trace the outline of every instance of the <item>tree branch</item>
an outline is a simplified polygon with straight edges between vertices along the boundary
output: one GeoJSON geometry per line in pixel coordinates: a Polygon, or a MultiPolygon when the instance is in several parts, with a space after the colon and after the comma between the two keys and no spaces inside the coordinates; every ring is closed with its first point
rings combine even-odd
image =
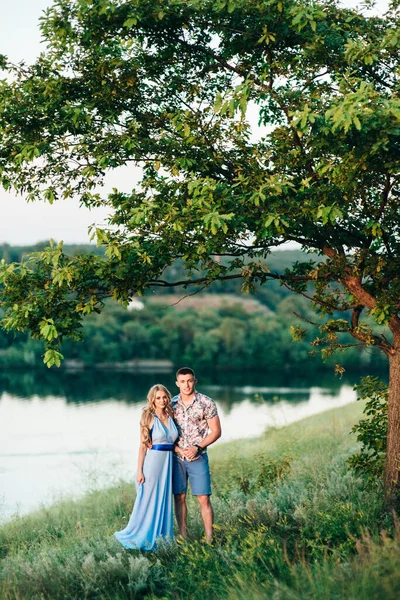
{"type": "MultiPolygon", "coordinates": [[[[203,277],[196,279],[190,279],[173,282],[169,282],[161,279],[153,280],[148,283],[149,287],[175,287],[180,286],[187,287],[190,285],[197,285],[202,283],[209,284],[213,283],[215,281],[224,281],[234,279],[245,279],[244,275],[237,273],[239,274],[223,275],[213,278],[207,277],[203,277]]],[[[299,282],[314,281],[313,277],[306,276],[288,275],[280,275],[276,273],[267,272],[263,272],[263,277],[281,281],[285,286],[287,281],[299,282]]],[[[327,275],[322,277],[329,277],[327,275]]],[[[257,275],[253,278],[256,279],[257,275]]]]}
{"type": "Polygon", "coordinates": [[[178,305],[181,302],[187,298],[195,295],[199,293],[206,288],[206,286],[202,286],[201,288],[193,292],[182,297],[177,301],[167,305],[161,306],[161,308],[169,308],[169,307],[178,305]]]}
{"type": "MultiPolygon", "coordinates": [[[[256,76],[252,74],[251,80],[259,86],[268,91],[285,115],[289,126],[293,134],[294,143],[299,147],[305,157],[305,151],[300,138],[295,128],[291,124],[288,107],[282,102],[278,94],[273,89],[271,80],[267,85],[256,76]]],[[[197,49],[214,59],[218,63],[227,70],[240,76],[245,79],[249,79],[249,73],[242,69],[231,64],[207,48],[197,46],[193,44],[189,44],[186,40],[178,39],[179,42],[190,50],[197,49]]],[[[319,179],[317,175],[314,171],[310,159],[306,163],[306,169],[313,181],[317,181],[319,179]]]]}

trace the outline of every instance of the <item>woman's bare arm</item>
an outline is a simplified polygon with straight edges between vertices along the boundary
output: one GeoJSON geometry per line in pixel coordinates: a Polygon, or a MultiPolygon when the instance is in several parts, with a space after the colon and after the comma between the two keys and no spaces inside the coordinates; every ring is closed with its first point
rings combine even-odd
{"type": "MultiPolygon", "coordinates": [[[[136,480],[137,480],[138,484],[140,484],[144,483],[145,479],[143,473],[143,467],[145,456],[149,446],[145,443],[143,439],[142,433],[141,431],[140,438],[140,442],[138,456],[138,464],[136,480]]],[[[151,429],[152,423],[149,428],[151,429]]]]}

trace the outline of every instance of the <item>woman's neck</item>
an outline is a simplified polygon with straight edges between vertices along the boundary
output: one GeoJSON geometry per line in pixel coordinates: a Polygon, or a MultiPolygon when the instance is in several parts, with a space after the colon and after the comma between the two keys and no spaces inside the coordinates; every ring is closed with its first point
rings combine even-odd
{"type": "Polygon", "coordinates": [[[164,409],[157,410],[159,409],[155,410],[155,414],[159,419],[164,420],[167,418],[167,414],[164,409]]]}

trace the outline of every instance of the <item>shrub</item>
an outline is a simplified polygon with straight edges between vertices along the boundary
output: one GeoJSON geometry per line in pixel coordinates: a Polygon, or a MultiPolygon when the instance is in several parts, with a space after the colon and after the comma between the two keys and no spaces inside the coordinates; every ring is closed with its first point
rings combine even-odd
{"type": "Polygon", "coordinates": [[[386,450],[386,440],[388,417],[388,389],[386,385],[376,377],[368,376],[362,379],[360,385],[355,387],[359,393],[358,400],[366,400],[366,404],[363,412],[367,417],[354,426],[351,431],[357,434],[357,439],[362,445],[360,451],[349,458],[348,462],[355,471],[366,475],[370,482],[378,482],[382,480],[386,450]]]}
{"type": "Polygon", "coordinates": [[[23,553],[8,557],[2,561],[0,579],[7,583],[7,590],[3,590],[2,599],[18,598],[64,600],[75,598],[95,599],[99,598],[138,599],[149,593],[163,593],[166,582],[159,562],[152,557],[120,551],[120,546],[113,538],[105,539],[100,537],[90,541],[84,540],[70,548],[47,548],[27,556],[23,553]]]}

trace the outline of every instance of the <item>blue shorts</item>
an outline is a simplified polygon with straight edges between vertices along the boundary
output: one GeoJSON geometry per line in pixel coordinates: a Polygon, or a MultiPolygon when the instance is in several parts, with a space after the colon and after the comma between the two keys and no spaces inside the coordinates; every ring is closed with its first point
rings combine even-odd
{"type": "Polygon", "coordinates": [[[205,452],[197,459],[193,461],[181,460],[174,453],[173,460],[172,484],[173,494],[186,494],[189,479],[192,494],[193,496],[206,495],[211,495],[211,480],[207,454],[205,452]]]}

